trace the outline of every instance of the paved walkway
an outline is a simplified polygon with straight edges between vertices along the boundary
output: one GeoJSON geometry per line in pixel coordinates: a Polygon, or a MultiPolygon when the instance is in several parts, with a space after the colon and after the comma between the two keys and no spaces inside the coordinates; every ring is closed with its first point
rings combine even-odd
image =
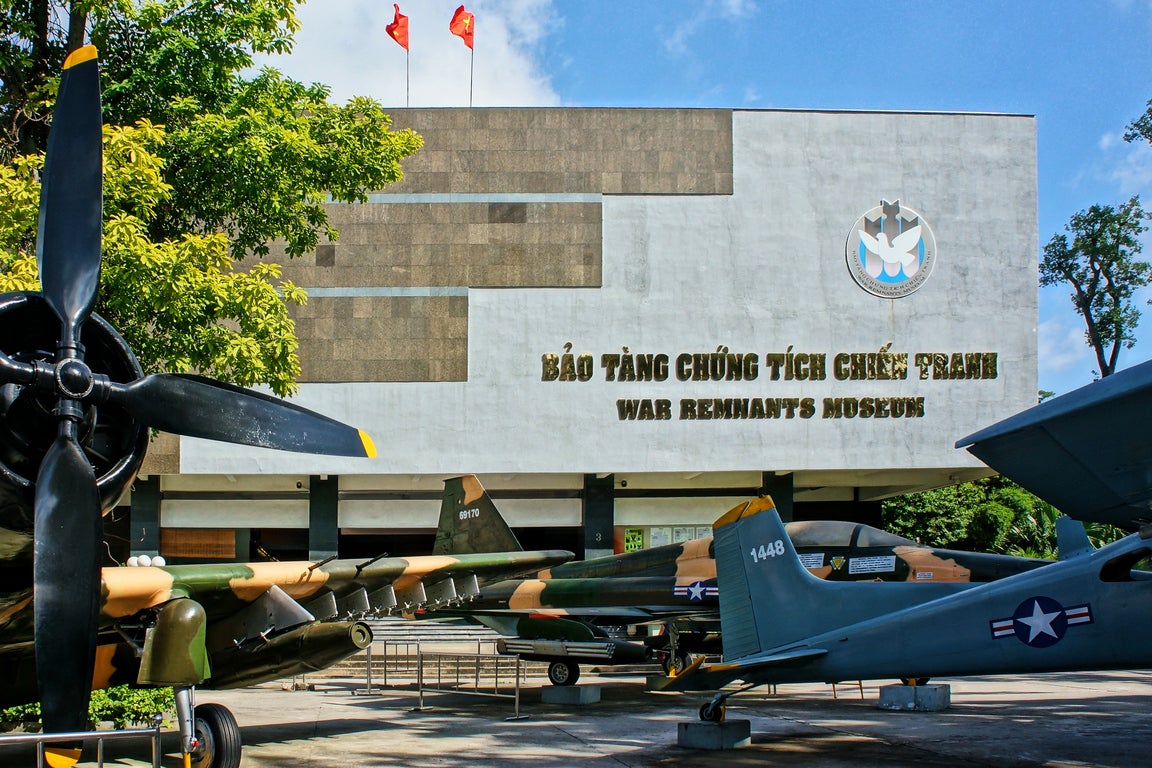
{"type": "MultiPolygon", "coordinates": [[[[342,768],[378,766],[486,768],[500,766],[532,768],[698,766],[804,766],[808,768],[991,766],[1007,768],[1089,766],[1132,768],[1152,765],[1148,719],[1152,714],[1152,672],[1120,672],[951,680],[952,708],[940,713],[895,712],[877,709],[878,686],[865,684],[863,700],[855,685],[828,686],[822,685],[783,685],[775,697],[762,690],[730,699],[728,718],[750,719],[753,744],[747,748],[722,752],[703,752],[677,747],[677,723],[695,720],[704,695],[646,693],[643,678],[584,676],[580,685],[602,685],[601,702],[572,708],[541,703],[542,679],[532,679],[523,691],[521,709],[528,719],[510,721],[512,702],[447,694],[425,694],[425,711],[413,712],[418,699],[413,689],[356,694],[364,682],[352,680],[325,681],[314,691],[284,690],[278,683],[230,692],[200,692],[198,702],[216,701],[231,708],[240,724],[245,748],[243,768],[342,768]]],[[[27,755],[0,752],[0,766],[33,765],[27,755]]],[[[147,753],[113,760],[111,748],[107,765],[143,765],[147,753]]],[[[164,767],[180,765],[177,755],[165,754],[164,767]]],[[[167,737],[165,750],[176,749],[175,737],[167,737]]]]}

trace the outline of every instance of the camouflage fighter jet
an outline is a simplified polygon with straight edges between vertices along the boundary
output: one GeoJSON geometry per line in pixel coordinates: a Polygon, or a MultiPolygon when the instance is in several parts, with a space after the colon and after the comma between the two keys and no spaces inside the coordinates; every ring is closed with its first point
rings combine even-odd
{"type": "MultiPolygon", "coordinates": [[[[581,663],[608,665],[642,662],[655,653],[669,673],[679,671],[692,662],[693,654],[720,652],[719,601],[712,537],[644,550],[563,564],[529,577],[487,585],[461,612],[506,636],[499,642],[502,651],[549,663],[548,677],[554,685],[571,685],[578,680],[581,663]],[[660,625],[660,634],[644,637],[642,642],[615,634],[609,628],[660,625]]],[[[801,521],[787,524],[805,565],[816,577],[834,582],[913,581],[920,585],[985,582],[1035,568],[1048,561],[932,548],[863,524],[837,521],[801,521]]],[[[473,518],[486,521],[484,541],[451,540],[448,533],[437,540],[438,553],[519,549],[518,542],[478,479],[470,475],[446,480],[441,510],[441,530],[449,532],[452,521],[473,518]]]]}
{"type": "MultiPolygon", "coordinates": [[[[46,734],[76,734],[86,729],[91,687],[123,681],[175,687],[184,762],[206,768],[235,768],[240,762],[240,741],[235,719],[215,703],[193,707],[193,688],[202,685],[230,688],[330,664],[364,646],[372,637],[366,626],[347,619],[370,609],[450,603],[475,594],[484,580],[528,573],[572,556],[563,552],[347,561],[102,569],[102,516],[123,496],[141,467],[151,429],[265,448],[367,458],[376,456],[367,434],[327,417],[271,397],[198,376],[158,374],[145,376],[126,341],[94,311],[101,265],[102,187],[101,107],[96,49],[85,45],[65,61],[43,172],[37,250],[42,292],[0,294],[0,670],[0,706],[39,699],[46,734]]],[[[51,766],[70,766],[80,758],[78,742],[73,735],[46,750],[51,766]]]]}
{"type": "MultiPolygon", "coordinates": [[[[714,527],[721,591],[724,662],[694,669],[665,684],[668,689],[715,690],[739,679],[744,687],[720,692],[699,710],[702,720],[722,720],[727,697],[760,684],[889,678],[922,679],[932,677],[1152,668],[1152,648],[1142,641],[1152,630],[1152,572],[1146,569],[1152,550],[1150,447],[1146,436],[1152,423],[1152,363],[1145,363],[1038,406],[958,442],[1006,473],[1019,467],[1026,486],[1041,497],[1064,504],[1063,511],[1081,520],[1104,521],[1138,530],[1098,550],[1083,545],[1056,563],[986,584],[934,586],[935,599],[927,601],[901,584],[872,585],[834,584],[815,579],[805,570],[773,506],[739,508],[718,520],[714,527]]],[[[1066,530],[1077,524],[1064,517],[1059,524],[1066,530]]]]}

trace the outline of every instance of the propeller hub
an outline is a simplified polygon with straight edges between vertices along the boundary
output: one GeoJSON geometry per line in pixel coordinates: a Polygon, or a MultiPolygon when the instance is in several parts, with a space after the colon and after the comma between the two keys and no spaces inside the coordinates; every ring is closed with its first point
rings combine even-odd
{"type": "Polygon", "coordinates": [[[55,368],[55,382],[58,391],[63,397],[74,400],[81,400],[86,397],[92,392],[94,384],[94,378],[90,369],[83,361],[73,358],[62,360],[55,368]]]}
{"type": "Polygon", "coordinates": [[[38,293],[0,293],[0,349],[21,369],[11,376],[0,366],[0,482],[8,482],[25,495],[32,487],[44,457],[57,434],[61,417],[78,424],[78,438],[95,470],[104,503],[115,503],[140,467],[148,439],[148,429],[121,408],[100,400],[102,381],[133,381],[144,375],[126,342],[100,315],[92,314],[84,325],[81,342],[69,348],[84,355],[83,360],[68,354],[68,349],[53,350],[59,343],[59,322],[47,301],[38,293]]]}

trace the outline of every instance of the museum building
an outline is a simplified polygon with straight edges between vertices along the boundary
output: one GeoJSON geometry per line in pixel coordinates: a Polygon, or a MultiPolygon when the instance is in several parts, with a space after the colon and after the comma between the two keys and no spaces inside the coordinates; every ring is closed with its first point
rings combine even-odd
{"type": "Polygon", "coordinates": [[[419,131],[425,147],[404,163],[404,179],[361,204],[327,206],[340,238],[301,258],[270,255],[311,298],[294,311],[303,369],[298,403],[366,430],[379,450],[375,459],[311,456],[163,435],[154,441],[129,499],[132,552],[164,554],[170,561],[423,554],[430,550],[444,478],[477,473],[526,548],[566,548],[588,557],[706,535],[714,518],[753,494],[770,492],[785,517],[876,520],[883,498],[989,475],[990,470],[954,444],[959,438],[1035,404],[1037,388],[1037,215],[1035,119],[999,114],[706,109],[448,108],[393,110],[394,127],[419,131]]]}

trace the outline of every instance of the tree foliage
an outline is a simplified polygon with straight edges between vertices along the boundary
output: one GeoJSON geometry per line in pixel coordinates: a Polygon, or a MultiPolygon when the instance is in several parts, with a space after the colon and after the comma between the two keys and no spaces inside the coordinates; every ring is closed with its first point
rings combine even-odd
{"type": "MultiPolygon", "coordinates": [[[[1061,515],[1060,511],[1007,478],[997,476],[952,486],[899,496],[882,503],[882,521],[885,529],[934,547],[1004,553],[1020,556],[1054,559],[1058,556],[1056,522],[1061,515]]],[[[1106,524],[1088,524],[1084,528],[1095,547],[1112,542],[1126,534],[1123,530],[1106,524]]]]}
{"type": "Polygon", "coordinates": [[[1040,267],[1040,286],[1049,286],[1067,283],[1072,287],[1071,302],[1086,324],[1085,339],[1096,355],[1099,375],[1103,377],[1115,372],[1120,350],[1135,345],[1135,332],[1141,314],[1132,301],[1136,291],[1152,282],[1152,264],[1137,259],[1143,248],[1139,237],[1147,228],[1147,215],[1141,206],[1137,195],[1121,206],[1095,205],[1072,216],[1063,233],[1054,235],[1045,247],[1040,267]]]}
{"type": "Polygon", "coordinates": [[[9,202],[0,213],[0,290],[37,290],[34,250],[39,170],[62,59],[87,36],[100,50],[105,121],[104,256],[101,291],[96,307],[129,341],[146,371],[199,371],[240,385],[267,384],[279,395],[292,393],[300,369],[294,328],[287,305],[307,301],[305,291],[280,278],[280,266],[262,261],[240,267],[245,257],[266,255],[272,242],[282,242],[289,257],[312,251],[323,237],[337,239],[324,210],[326,200],[357,202],[402,176],[400,161],[419,149],[422,139],[412,131],[394,131],[379,103],[359,96],[342,105],[329,104],[326,86],[295,82],[271,68],[252,74],[253,53],[283,53],[291,50],[297,0],[76,0],[32,0],[0,9],[0,160],[0,192],[9,202]]]}
{"type": "Polygon", "coordinates": [[[1142,139],[1152,143],[1152,100],[1149,100],[1146,110],[1141,116],[1128,125],[1124,137],[1125,141],[1131,142],[1142,139]]]}
{"type": "Polygon", "coordinates": [[[965,549],[979,551],[1005,552],[1022,547],[1029,547],[1040,553],[1050,553],[1055,551],[1054,530],[1040,529],[1026,522],[1047,516],[1051,507],[1012,482],[1002,478],[990,478],[901,496],[885,501],[882,506],[882,521],[886,529],[933,547],[965,549]]]}
{"type": "Polygon", "coordinates": [[[4,119],[4,157],[44,150],[59,71],[66,54],[83,44],[85,37],[100,49],[105,120],[114,124],[129,125],[142,118],[154,123],[165,123],[172,100],[192,97],[208,112],[219,111],[230,102],[237,74],[253,64],[253,53],[286,53],[291,50],[294,34],[300,27],[294,11],[300,0],[24,0],[0,6],[0,78],[0,113],[4,119]]]}

